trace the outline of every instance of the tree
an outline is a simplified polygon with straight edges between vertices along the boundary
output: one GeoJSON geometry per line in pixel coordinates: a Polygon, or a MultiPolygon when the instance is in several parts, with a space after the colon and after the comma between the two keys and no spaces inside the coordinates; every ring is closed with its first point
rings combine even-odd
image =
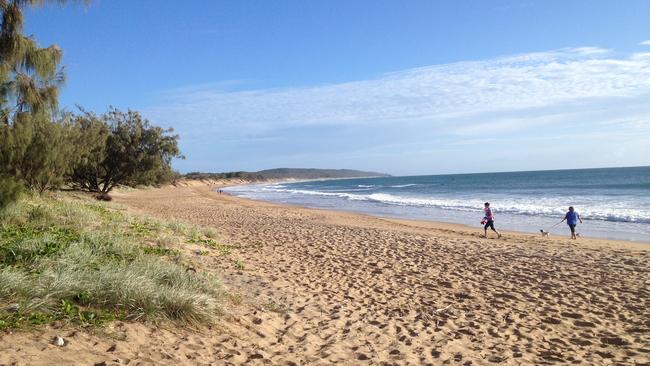
{"type": "Polygon", "coordinates": [[[70,184],[75,187],[95,192],[107,193],[117,185],[127,185],[131,186],[157,184],[172,174],[171,163],[172,158],[182,158],[177,143],[179,135],[172,135],[173,130],[153,126],[136,111],[130,110],[124,112],[111,108],[107,113],[101,116],[86,112],[74,120],[79,134],[79,140],[85,147],[78,153],[81,161],[75,165],[70,176],[70,184]]]}
{"type": "Polygon", "coordinates": [[[75,146],[76,140],[74,131],[69,123],[65,120],[58,122],[37,119],[29,123],[25,123],[32,129],[30,141],[26,145],[20,160],[13,162],[17,169],[16,173],[18,177],[22,179],[27,187],[41,194],[47,190],[57,188],[64,182],[64,178],[69,172],[76,161],[75,146]]]}
{"type": "Polygon", "coordinates": [[[0,28],[0,136],[0,202],[8,202],[17,190],[17,186],[24,183],[41,192],[57,182],[61,181],[60,159],[64,153],[58,144],[62,138],[61,126],[53,123],[52,119],[57,107],[59,86],[64,82],[64,76],[60,64],[62,53],[58,47],[52,46],[41,48],[34,39],[23,35],[23,8],[28,5],[42,5],[45,0],[0,0],[1,21],[0,28]]]}
{"type": "Polygon", "coordinates": [[[35,39],[23,35],[23,16],[22,12],[25,5],[40,4],[44,1],[26,0],[0,0],[0,10],[2,14],[2,22],[0,26],[0,92],[1,118],[4,123],[10,123],[23,113],[38,114],[52,112],[56,110],[58,99],[58,87],[64,82],[64,75],[59,65],[62,57],[62,51],[55,45],[44,48],[39,47],[35,39]]]}
{"type": "Polygon", "coordinates": [[[107,154],[107,141],[111,133],[110,128],[100,117],[91,112],[87,112],[82,110],[83,114],[76,116],[72,119],[78,141],[75,153],[77,160],[73,166],[68,180],[74,188],[95,192],[99,192],[102,190],[101,181],[104,174],[103,164],[107,154]]]}

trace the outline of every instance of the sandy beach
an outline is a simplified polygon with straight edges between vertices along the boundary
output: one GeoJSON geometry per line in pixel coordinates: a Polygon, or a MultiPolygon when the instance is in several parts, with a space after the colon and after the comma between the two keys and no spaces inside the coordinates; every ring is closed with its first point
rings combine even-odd
{"type": "Polygon", "coordinates": [[[113,200],[133,212],[212,227],[220,233],[220,240],[236,248],[228,259],[214,251],[197,256],[195,244],[182,245],[197,271],[210,271],[220,276],[231,294],[220,323],[209,327],[191,328],[120,322],[98,330],[51,326],[35,331],[0,334],[0,365],[155,364],[220,365],[262,364],[281,365],[443,365],[534,364],[637,365],[650,364],[650,245],[583,238],[577,241],[556,237],[545,238],[531,234],[505,232],[502,239],[482,239],[482,229],[458,225],[389,219],[252,201],[212,192],[214,185],[198,184],[116,193],[113,200]],[[51,345],[51,339],[62,333],[69,342],[64,348],[51,345]]]}

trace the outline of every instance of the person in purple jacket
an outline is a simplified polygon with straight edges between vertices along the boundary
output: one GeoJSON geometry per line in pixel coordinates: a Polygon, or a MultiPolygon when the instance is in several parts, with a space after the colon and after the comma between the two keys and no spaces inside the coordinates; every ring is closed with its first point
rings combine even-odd
{"type": "Polygon", "coordinates": [[[581,219],[579,214],[575,211],[573,206],[571,206],[565,216],[560,222],[562,222],[566,220],[569,227],[571,231],[571,238],[573,239],[577,239],[575,229],[577,225],[578,221],[582,224],[583,222],[581,219]]]}

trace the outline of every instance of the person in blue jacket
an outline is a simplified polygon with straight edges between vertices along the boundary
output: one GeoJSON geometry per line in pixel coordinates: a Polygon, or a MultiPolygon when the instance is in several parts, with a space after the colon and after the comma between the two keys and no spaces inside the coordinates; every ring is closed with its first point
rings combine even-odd
{"type": "Polygon", "coordinates": [[[571,231],[571,238],[573,239],[577,239],[575,229],[578,222],[579,221],[582,225],[583,221],[581,219],[579,214],[575,211],[573,206],[571,206],[565,216],[562,220],[561,222],[565,221],[566,220],[569,227],[571,231]]]}

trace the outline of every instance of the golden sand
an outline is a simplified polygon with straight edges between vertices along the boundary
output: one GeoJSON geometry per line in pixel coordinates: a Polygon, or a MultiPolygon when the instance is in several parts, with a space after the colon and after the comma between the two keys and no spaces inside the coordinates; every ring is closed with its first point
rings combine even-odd
{"type": "Polygon", "coordinates": [[[0,335],[0,364],[49,365],[106,363],[138,365],[151,364],[224,365],[257,364],[290,365],[389,365],[456,364],[460,365],[577,364],[647,364],[650,360],[650,245],[582,238],[578,240],[505,232],[502,239],[481,239],[482,229],[457,225],[377,218],[356,214],[317,210],[246,200],[211,192],[212,185],[196,184],[116,194],[114,199],[131,210],[163,218],[172,218],[216,228],[222,235],[221,240],[238,247],[227,259],[217,253],[197,255],[190,246],[186,249],[199,271],[215,271],[234,295],[227,304],[222,322],[209,328],[194,329],[116,322],[103,331],[49,327],[37,331],[0,335]],[[70,343],[60,348],[49,341],[59,333],[70,343]]]}

